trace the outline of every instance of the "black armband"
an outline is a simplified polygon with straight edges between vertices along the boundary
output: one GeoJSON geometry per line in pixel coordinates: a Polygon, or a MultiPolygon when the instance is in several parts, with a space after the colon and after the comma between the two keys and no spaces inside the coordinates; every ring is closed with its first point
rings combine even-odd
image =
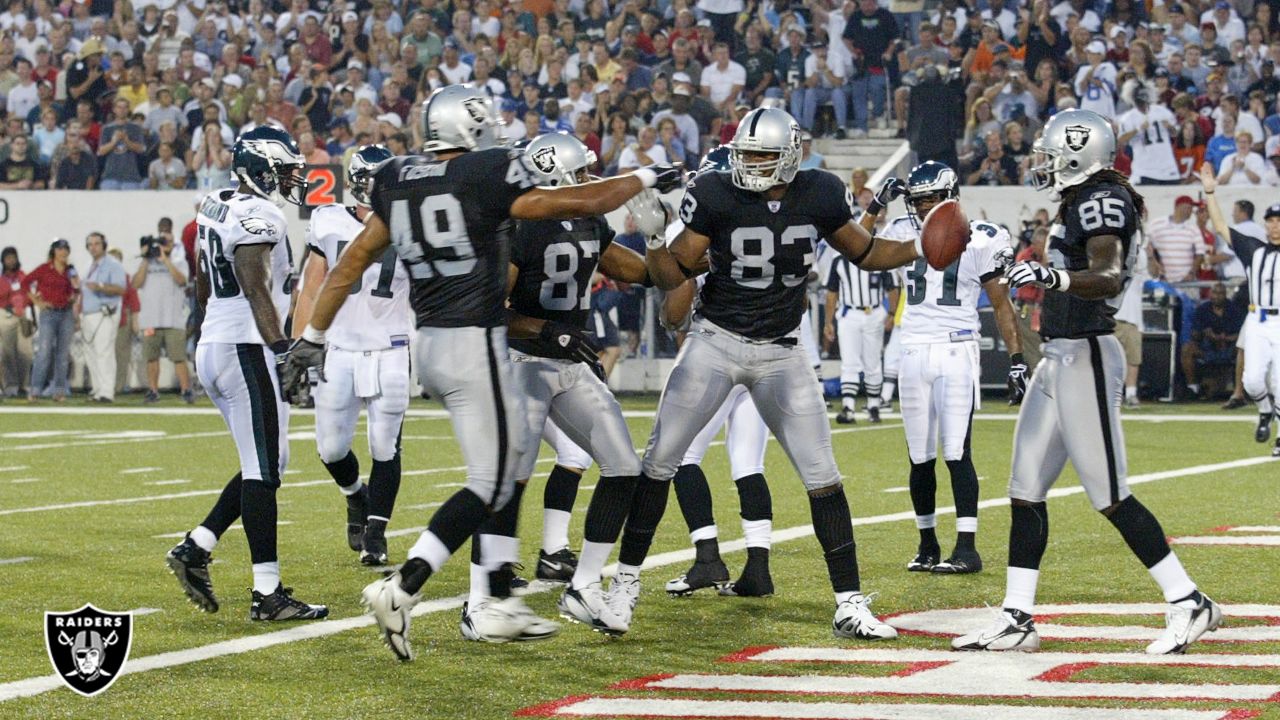
{"type": "Polygon", "coordinates": [[[864,251],[855,258],[851,259],[851,262],[855,265],[859,265],[872,251],[876,242],[876,237],[873,235],[864,251]]]}

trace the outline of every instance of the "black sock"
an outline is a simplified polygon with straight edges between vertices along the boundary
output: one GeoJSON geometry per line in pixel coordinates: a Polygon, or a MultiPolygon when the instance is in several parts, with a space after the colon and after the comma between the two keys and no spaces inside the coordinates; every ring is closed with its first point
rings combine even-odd
{"type": "Polygon", "coordinates": [[[1039,570],[1041,560],[1047,547],[1049,528],[1049,522],[1046,502],[1026,503],[1015,501],[1011,506],[1011,519],[1008,566],[1039,570]]]}
{"type": "Polygon", "coordinates": [[[1157,518],[1134,496],[1130,495],[1122,501],[1108,517],[1110,521],[1119,531],[1130,548],[1148,570],[1165,558],[1171,552],[1164,532],[1157,518]]]}
{"type": "Polygon", "coordinates": [[[977,533],[973,532],[959,531],[957,535],[955,550],[960,551],[976,551],[976,547],[975,542],[977,533]]]}
{"type": "Polygon", "coordinates": [[[400,486],[401,478],[401,457],[398,451],[391,460],[385,461],[373,460],[369,481],[368,508],[368,514],[383,519],[384,525],[391,517],[400,486]]]}
{"type": "MultiPolygon", "coordinates": [[[[451,553],[455,553],[474,533],[490,515],[487,505],[472,491],[464,488],[455,493],[436,511],[427,528],[451,553]]],[[[416,594],[432,573],[430,565],[420,558],[410,558],[401,569],[401,587],[411,594],[416,594]]]]}
{"type": "Polygon", "coordinates": [[[713,563],[721,560],[718,547],[718,541],[715,537],[702,540],[695,541],[695,561],[698,563],[713,563]]]}
{"type": "Polygon", "coordinates": [[[690,533],[714,524],[712,497],[706,477],[700,466],[692,463],[678,467],[672,482],[680,509],[690,533]]]}
{"type": "Polygon", "coordinates": [[[920,537],[918,548],[918,554],[932,554],[937,555],[940,551],[940,547],[936,535],[936,528],[921,528],[918,530],[920,537]]]}
{"type": "Polygon", "coordinates": [[[334,462],[322,462],[339,487],[346,488],[359,481],[359,462],[353,451],[349,450],[346,456],[334,462]]]}
{"type": "Polygon", "coordinates": [[[275,488],[260,480],[252,479],[241,483],[241,507],[242,521],[249,544],[251,560],[254,564],[277,561],[277,509],[275,488]]]}
{"type": "Polygon", "coordinates": [[[653,480],[641,474],[638,479],[620,544],[619,559],[620,564],[638,566],[642,564],[649,550],[653,537],[665,511],[669,493],[669,482],[653,480]]]}
{"type": "Polygon", "coordinates": [[[951,478],[951,483],[956,510],[956,517],[960,518],[977,517],[978,505],[979,485],[977,475],[970,455],[967,451],[960,460],[946,462],[951,478]]]}
{"type": "Polygon", "coordinates": [[[506,504],[492,514],[478,529],[478,534],[493,535],[499,535],[509,537],[516,537],[516,529],[519,516],[521,500],[526,484],[518,482],[514,484],[511,497],[506,504]]]}
{"type": "Polygon", "coordinates": [[[747,566],[756,563],[765,563],[767,566],[770,552],[769,548],[759,547],[747,547],[747,566]]]}
{"type": "Polygon", "coordinates": [[[833,491],[817,496],[809,494],[809,501],[815,533],[823,549],[833,590],[837,592],[858,592],[861,587],[850,513],[843,487],[836,486],[833,491]]]}
{"type": "Polygon", "coordinates": [[[241,514],[242,475],[238,472],[225,486],[214,506],[200,525],[213,532],[215,536],[220,538],[241,514]]]}
{"type": "Polygon", "coordinates": [[[385,535],[387,525],[387,521],[376,518],[366,518],[366,532],[370,533],[375,536],[380,535],[385,535]]]}
{"type": "Polygon", "coordinates": [[[773,520],[771,496],[764,474],[753,474],[738,479],[735,483],[738,492],[740,503],[740,517],[745,521],[773,520]]]}
{"type": "MultiPolygon", "coordinates": [[[[935,460],[927,460],[921,463],[911,463],[909,478],[909,489],[914,513],[918,516],[934,515],[936,510],[936,489],[937,485],[935,460]]],[[[936,528],[923,528],[919,530],[920,538],[918,553],[929,554],[937,554],[941,551],[936,536],[936,528]]]]}
{"type": "Polygon", "coordinates": [[[584,540],[589,542],[604,543],[616,543],[627,517],[636,488],[637,476],[627,476],[609,477],[601,476],[591,497],[584,523],[584,540]]]}
{"type": "MultiPolygon", "coordinates": [[[[548,477],[544,491],[544,508],[566,512],[572,512],[581,476],[557,464],[552,470],[548,477]]],[[[597,495],[602,485],[604,478],[603,477],[597,487],[597,495]]]]}

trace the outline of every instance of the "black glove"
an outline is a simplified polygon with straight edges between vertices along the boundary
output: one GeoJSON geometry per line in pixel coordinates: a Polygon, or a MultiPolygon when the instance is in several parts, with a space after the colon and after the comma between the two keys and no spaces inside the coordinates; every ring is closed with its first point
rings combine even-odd
{"type": "Polygon", "coordinates": [[[598,357],[599,350],[583,331],[562,323],[553,321],[546,321],[539,332],[539,338],[544,341],[552,343],[566,352],[573,361],[587,364],[603,382],[606,378],[598,357]]]}
{"type": "MultiPolygon", "coordinates": [[[[282,394],[286,402],[293,403],[301,401],[308,393],[311,382],[310,369],[315,368],[316,376],[320,381],[324,380],[323,370],[326,347],[300,338],[293,341],[292,345],[288,345],[284,352],[276,351],[277,371],[282,394]]],[[[283,340],[279,345],[286,344],[283,340]]]]}
{"type": "Polygon", "coordinates": [[[1029,369],[1021,353],[1011,355],[1007,384],[1009,396],[1009,405],[1020,405],[1025,395],[1027,386],[1027,377],[1029,369]]]}
{"type": "Polygon", "coordinates": [[[888,178],[875,194],[866,211],[874,215],[878,215],[891,204],[894,199],[906,195],[908,189],[906,184],[902,179],[895,177],[888,178]]]}
{"type": "Polygon", "coordinates": [[[655,164],[645,167],[656,174],[656,180],[654,188],[660,195],[682,187],[684,182],[683,170],[680,166],[668,164],[655,164]]]}

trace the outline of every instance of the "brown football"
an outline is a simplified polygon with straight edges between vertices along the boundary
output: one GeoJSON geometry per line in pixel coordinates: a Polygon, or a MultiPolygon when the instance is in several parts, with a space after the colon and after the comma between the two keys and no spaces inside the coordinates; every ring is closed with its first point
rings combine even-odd
{"type": "Polygon", "coordinates": [[[928,264],[935,269],[942,270],[948,267],[960,257],[970,240],[970,228],[969,221],[957,199],[946,199],[932,208],[925,218],[921,231],[922,248],[928,264]]]}

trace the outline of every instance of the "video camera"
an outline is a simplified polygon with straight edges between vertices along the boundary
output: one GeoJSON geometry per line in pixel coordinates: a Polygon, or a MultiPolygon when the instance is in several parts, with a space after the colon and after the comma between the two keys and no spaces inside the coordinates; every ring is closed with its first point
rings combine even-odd
{"type": "Polygon", "coordinates": [[[160,237],[147,235],[140,238],[140,244],[141,256],[148,260],[154,260],[159,258],[161,254],[164,240],[160,237]]]}

